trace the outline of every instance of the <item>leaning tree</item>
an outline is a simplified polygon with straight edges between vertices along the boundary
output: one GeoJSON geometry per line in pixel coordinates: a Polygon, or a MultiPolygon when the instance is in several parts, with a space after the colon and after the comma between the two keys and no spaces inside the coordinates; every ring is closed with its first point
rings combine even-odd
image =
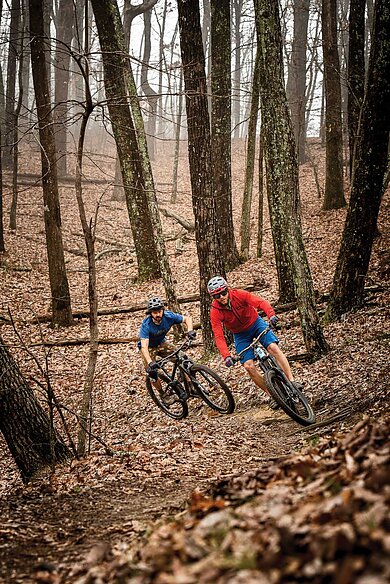
{"type": "Polygon", "coordinates": [[[0,430],[14,459],[22,479],[26,483],[36,473],[41,469],[55,463],[64,461],[73,455],[53,426],[51,418],[45,411],[20,371],[14,359],[0,337],[0,430]]]}

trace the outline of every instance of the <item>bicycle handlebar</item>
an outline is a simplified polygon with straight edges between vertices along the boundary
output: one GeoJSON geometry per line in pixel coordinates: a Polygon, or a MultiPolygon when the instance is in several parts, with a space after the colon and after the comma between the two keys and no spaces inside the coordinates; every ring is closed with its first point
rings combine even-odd
{"type": "Polygon", "coordinates": [[[163,364],[164,364],[175,356],[182,350],[191,346],[193,339],[191,339],[187,337],[188,338],[185,338],[182,344],[170,354],[163,358],[156,361],[158,368],[162,368],[163,364]]]}

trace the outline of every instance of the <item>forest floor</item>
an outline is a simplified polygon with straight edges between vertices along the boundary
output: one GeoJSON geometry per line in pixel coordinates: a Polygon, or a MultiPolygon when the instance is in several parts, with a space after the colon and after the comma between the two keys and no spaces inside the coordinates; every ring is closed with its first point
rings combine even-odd
{"type": "MultiPolygon", "coordinates": [[[[216,355],[208,363],[224,377],[234,393],[237,409],[229,416],[218,415],[195,399],[189,403],[190,413],[184,421],[173,421],[157,409],[145,391],[143,372],[134,340],[145,312],[99,316],[99,336],[112,342],[100,344],[93,399],[93,424],[88,457],[58,467],[23,486],[8,450],[0,435],[0,583],[93,583],[110,582],[174,584],[221,583],[335,582],[339,584],[381,584],[390,578],[389,491],[389,249],[389,192],[383,200],[367,283],[372,288],[362,308],[323,328],[332,351],[314,364],[294,357],[305,351],[296,310],[281,313],[281,347],[291,359],[295,377],[303,382],[316,411],[318,426],[304,429],[281,413],[270,409],[264,396],[254,388],[239,366],[227,371],[216,355]],[[115,452],[108,457],[100,439],[115,452]]],[[[78,410],[88,358],[88,320],[79,318],[70,329],[54,329],[36,318],[50,311],[50,301],[40,187],[24,184],[19,195],[17,231],[6,231],[6,253],[0,256],[0,334],[11,349],[24,374],[42,400],[42,370],[48,373],[55,393],[66,410],[66,419],[73,438],[78,438],[74,413],[78,410]],[[48,342],[76,341],[80,344],[46,346],[48,342]]],[[[138,284],[125,203],[111,200],[111,186],[86,184],[85,198],[91,218],[98,204],[97,238],[99,308],[111,309],[144,304],[152,294],[164,296],[161,280],[138,284]]],[[[308,163],[300,168],[303,234],[318,297],[330,291],[346,210],[322,212],[312,167],[308,163]]],[[[61,191],[63,233],[73,311],[88,310],[86,261],[73,185],[63,184],[61,191]]],[[[265,213],[263,255],[255,258],[257,214],[255,197],[252,218],[253,239],[250,259],[229,274],[229,284],[238,287],[254,285],[256,292],[277,306],[277,279],[267,209],[265,213]]],[[[178,296],[187,296],[198,291],[198,271],[194,237],[171,218],[161,217],[178,296]]],[[[172,152],[166,145],[154,164],[159,203],[187,220],[193,220],[186,151],[182,146],[177,203],[170,203],[172,152]]],[[[234,218],[238,233],[245,167],[244,143],[237,143],[233,158],[234,218]]],[[[112,180],[114,161],[108,157],[92,157],[86,172],[87,178],[112,180]]],[[[37,153],[24,153],[21,172],[39,172],[37,153]]],[[[311,147],[322,185],[324,152],[315,142],[311,147]]],[[[189,302],[180,307],[199,323],[199,303],[189,302]]],[[[190,351],[194,359],[203,359],[200,343],[190,351]]],[[[5,190],[5,224],[11,195],[5,190]]]]}

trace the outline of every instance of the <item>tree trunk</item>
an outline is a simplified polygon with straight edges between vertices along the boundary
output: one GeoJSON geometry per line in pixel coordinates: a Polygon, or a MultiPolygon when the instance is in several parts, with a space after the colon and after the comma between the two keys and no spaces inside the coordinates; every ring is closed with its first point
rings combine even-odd
{"type": "Polygon", "coordinates": [[[74,33],[74,13],[73,0],[60,0],[58,8],[56,28],[57,32],[56,49],[54,61],[55,75],[54,119],[56,126],[56,144],[58,159],[58,171],[60,176],[65,176],[67,173],[67,136],[68,100],[68,91],[70,76],[70,48],[74,33]]]}
{"type": "Polygon", "coordinates": [[[251,231],[251,214],[253,187],[254,169],[256,146],[256,132],[259,108],[260,90],[260,58],[259,51],[256,51],[255,67],[253,77],[250,116],[247,139],[247,150],[245,176],[245,184],[242,207],[240,231],[241,247],[240,249],[242,258],[245,262],[249,257],[249,251],[251,231]]]}
{"type": "Polygon", "coordinates": [[[192,199],[195,221],[195,230],[200,278],[201,320],[204,344],[207,351],[214,350],[213,336],[209,320],[210,299],[207,290],[207,283],[209,279],[217,274],[224,274],[216,226],[216,205],[212,187],[211,148],[211,142],[207,98],[205,65],[200,24],[199,2],[195,0],[188,2],[184,0],[178,0],[179,23],[181,51],[185,85],[189,159],[192,193],[192,199]]]}
{"type": "Polygon", "coordinates": [[[342,153],[343,149],[342,138],[341,95],[339,55],[337,45],[337,29],[336,0],[322,0],[322,24],[323,46],[324,75],[326,103],[325,121],[326,127],[326,169],[325,192],[323,206],[323,210],[337,209],[346,206],[344,194],[343,179],[342,153]]]}
{"type": "Polygon", "coordinates": [[[14,130],[15,122],[14,118],[16,86],[17,62],[18,52],[20,48],[19,36],[20,34],[20,0],[12,0],[11,7],[11,18],[10,22],[7,73],[6,95],[5,104],[5,129],[3,139],[4,146],[3,157],[3,165],[8,168],[11,167],[13,160],[12,148],[15,141],[15,134],[14,130]]]}
{"type": "Polygon", "coordinates": [[[307,38],[310,0],[294,0],[294,29],[291,56],[287,86],[287,92],[293,127],[295,141],[298,157],[298,163],[301,164],[306,160],[305,150],[306,132],[305,116],[306,98],[306,69],[307,63],[306,58],[307,38]]]}
{"type": "Polygon", "coordinates": [[[148,81],[148,73],[151,48],[151,9],[144,12],[144,49],[141,68],[141,89],[147,99],[149,108],[148,113],[147,133],[146,133],[148,140],[148,150],[151,160],[154,160],[155,156],[156,117],[157,116],[158,94],[151,86],[148,81]]]}
{"type": "Polygon", "coordinates": [[[40,469],[55,463],[64,461],[71,456],[71,452],[51,425],[50,420],[22,375],[16,363],[0,337],[0,430],[14,459],[23,481],[25,484],[40,469]]]}
{"type": "Polygon", "coordinates": [[[227,271],[234,269],[240,262],[235,239],[232,210],[231,157],[231,70],[230,13],[230,0],[211,0],[211,76],[212,98],[211,133],[213,181],[214,194],[218,202],[217,225],[220,241],[225,242],[221,248],[224,263],[227,271]]]}
{"type": "MultiPolygon", "coordinates": [[[[3,207],[3,137],[2,126],[0,123],[0,252],[5,252],[4,230],[3,207]]],[[[3,77],[2,68],[0,62],[0,119],[4,119],[5,108],[4,107],[4,92],[3,77]]],[[[0,0],[0,27],[2,24],[2,8],[3,0],[0,0]]]]}
{"type": "Polygon", "coordinates": [[[128,60],[126,54],[123,30],[116,1],[112,0],[105,0],[101,2],[92,0],[92,4],[99,36],[100,43],[103,54],[106,96],[108,101],[108,108],[119,155],[126,198],[132,232],[138,263],[138,272],[140,280],[154,279],[160,275],[158,260],[152,225],[149,213],[145,187],[145,183],[136,133],[128,102],[127,81],[128,60]]]}
{"type": "Polygon", "coordinates": [[[61,227],[61,219],[58,188],[57,175],[55,143],[51,108],[48,90],[43,23],[43,11],[42,0],[29,0],[31,52],[33,79],[36,100],[41,150],[42,178],[44,209],[44,217],[50,281],[53,318],[53,325],[67,326],[73,323],[68,282],[65,269],[64,254],[61,227]]]}
{"type": "Polygon", "coordinates": [[[241,107],[241,93],[240,89],[241,85],[241,20],[243,5],[243,0],[232,0],[232,4],[234,16],[233,22],[234,28],[233,34],[234,42],[234,59],[233,82],[233,135],[234,139],[238,139],[240,135],[241,107]]]}
{"type": "Polygon", "coordinates": [[[289,299],[296,297],[304,340],[308,352],[319,355],[328,349],[319,321],[310,271],[303,242],[299,212],[299,195],[298,166],[292,129],[284,86],[283,71],[282,48],[278,0],[255,0],[259,52],[261,56],[260,75],[261,106],[267,173],[267,181],[268,197],[275,251],[280,263],[282,258],[284,270],[283,276],[289,278],[288,282],[279,281],[283,290],[287,288],[290,293],[289,299]]]}
{"type": "Polygon", "coordinates": [[[348,115],[350,178],[352,174],[355,142],[357,137],[357,133],[360,113],[364,97],[365,68],[364,55],[365,31],[365,0],[350,0],[349,29],[349,45],[348,68],[348,115]]]}
{"type": "MultiPolygon", "coordinates": [[[[13,142],[14,144],[12,154],[13,161],[12,174],[12,196],[10,212],[10,221],[9,226],[11,230],[16,230],[17,203],[18,197],[18,173],[19,151],[18,131],[19,123],[19,117],[22,106],[23,92],[23,72],[24,64],[23,51],[21,50],[18,56],[18,97],[14,113],[13,142]]],[[[21,27],[21,33],[20,44],[22,48],[24,45],[24,33],[26,29],[24,19],[24,10],[21,14],[21,19],[20,23],[21,27]]]]}
{"type": "Polygon", "coordinates": [[[331,297],[325,316],[327,320],[337,319],[344,313],[362,304],[364,296],[364,286],[369,264],[383,189],[383,183],[388,163],[388,151],[390,131],[390,11],[389,0],[376,0],[374,11],[374,24],[365,96],[362,108],[356,142],[350,201],[335,272],[331,297]]]}
{"type": "Polygon", "coordinates": [[[181,69],[180,74],[179,88],[179,92],[178,101],[179,99],[178,110],[176,120],[175,142],[174,161],[173,171],[172,186],[172,190],[170,202],[175,205],[177,198],[177,184],[178,170],[180,151],[180,142],[181,128],[182,118],[183,98],[182,94],[183,78],[183,74],[181,69]]]}
{"type": "Polygon", "coordinates": [[[262,257],[263,234],[263,230],[264,202],[264,166],[263,162],[264,158],[263,131],[261,127],[260,131],[259,144],[258,179],[259,183],[258,210],[258,222],[257,245],[257,257],[262,257]]]}

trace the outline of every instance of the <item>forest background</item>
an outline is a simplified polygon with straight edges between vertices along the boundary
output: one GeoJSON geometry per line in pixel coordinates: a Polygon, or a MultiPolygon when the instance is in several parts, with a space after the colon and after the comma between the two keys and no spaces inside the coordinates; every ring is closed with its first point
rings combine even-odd
{"type": "Polygon", "coordinates": [[[0,563],[3,582],[124,580],[134,582],[290,581],[292,572],[307,581],[383,581],[389,576],[387,527],[388,435],[388,156],[390,113],[389,1],[337,3],[333,1],[278,3],[272,0],[171,3],[164,0],[119,5],[112,1],[74,2],[1,2],[1,111],[0,282],[1,370],[0,392],[2,549],[0,563]],[[238,368],[227,372],[215,354],[208,318],[209,302],[205,284],[216,273],[226,275],[231,286],[246,287],[269,299],[280,315],[282,344],[316,409],[318,424],[307,433],[281,414],[274,414],[238,368]],[[147,298],[157,293],[173,308],[191,314],[199,332],[193,356],[210,364],[227,380],[236,398],[236,412],[230,416],[213,416],[197,403],[181,424],[165,418],[149,400],[135,343],[147,298]],[[327,505],[323,515],[317,511],[320,502],[327,505]]]}

